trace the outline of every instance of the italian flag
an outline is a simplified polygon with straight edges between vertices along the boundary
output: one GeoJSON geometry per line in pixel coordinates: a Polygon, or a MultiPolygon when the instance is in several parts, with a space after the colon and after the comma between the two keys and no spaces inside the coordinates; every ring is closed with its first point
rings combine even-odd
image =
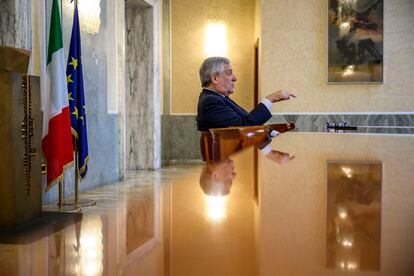
{"type": "Polygon", "coordinates": [[[47,163],[47,185],[46,190],[50,189],[57,180],[62,179],[65,167],[69,165],[73,162],[73,150],[71,132],[70,114],[65,70],[66,72],[62,35],[60,18],[58,0],[53,0],[50,25],[49,40],[48,44],[46,90],[43,95],[42,100],[43,114],[42,147],[43,153],[47,163]]]}

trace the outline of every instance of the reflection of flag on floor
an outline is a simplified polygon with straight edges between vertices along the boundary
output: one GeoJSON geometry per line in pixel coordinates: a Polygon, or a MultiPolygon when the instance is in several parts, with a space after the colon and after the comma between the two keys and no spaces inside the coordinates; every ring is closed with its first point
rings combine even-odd
{"type": "Polygon", "coordinates": [[[85,176],[87,171],[88,153],[87,131],[86,122],[86,109],[84,96],[83,77],[81,55],[81,43],[78,12],[77,3],[75,0],[75,9],[72,30],[70,46],[68,57],[67,72],[66,70],[69,98],[70,110],[71,116],[72,134],[77,141],[78,153],[78,161],[79,173],[82,180],[85,176]]]}
{"type": "Polygon", "coordinates": [[[47,88],[45,92],[42,96],[42,106],[44,113],[42,135],[42,148],[47,164],[47,190],[58,179],[62,178],[64,167],[70,164],[73,160],[73,149],[71,141],[70,119],[68,98],[65,77],[65,70],[63,45],[58,0],[53,0],[50,25],[50,29],[47,62],[47,88]]]}

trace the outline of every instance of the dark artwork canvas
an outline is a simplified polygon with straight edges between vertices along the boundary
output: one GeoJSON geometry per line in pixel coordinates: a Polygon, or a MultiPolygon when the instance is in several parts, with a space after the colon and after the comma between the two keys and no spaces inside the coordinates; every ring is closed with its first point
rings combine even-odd
{"type": "Polygon", "coordinates": [[[329,53],[328,62],[328,82],[383,82],[383,0],[328,0],[329,17],[328,28],[329,37],[328,44],[329,53]]]}

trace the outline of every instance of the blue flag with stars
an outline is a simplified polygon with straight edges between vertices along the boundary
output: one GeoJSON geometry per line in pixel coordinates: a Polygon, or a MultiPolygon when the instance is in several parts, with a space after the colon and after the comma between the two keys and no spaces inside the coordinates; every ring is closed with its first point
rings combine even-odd
{"type": "Polygon", "coordinates": [[[87,131],[86,122],[86,110],[84,93],[81,53],[81,43],[77,2],[75,0],[75,6],[74,17],[71,36],[70,47],[68,56],[67,71],[66,69],[67,80],[71,118],[71,125],[73,138],[76,139],[77,149],[75,149],[75,154],[77,153],[78,162],[79,176],[83,179],[87,173],[88,153],[87,131]]]}

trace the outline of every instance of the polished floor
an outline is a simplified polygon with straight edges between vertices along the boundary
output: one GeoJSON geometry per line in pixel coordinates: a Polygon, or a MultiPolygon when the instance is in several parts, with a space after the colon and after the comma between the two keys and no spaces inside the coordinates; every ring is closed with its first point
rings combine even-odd
{"type": "Polygon", "coordinates": [[[125,181],[84,193],[81,197],[97,200],[97,206],[82,208],[83,215],[80,221],[27,244],[0,244],[0,275],[124,275],[195,276],[314,275],[414,275],[414,135],[343,134],[331,133],[303,133],[294,132],[282,134],[275,138],[264,153],[251,147],[214,163],[170,166],[157,171],[130,171],[125,181]]]}

